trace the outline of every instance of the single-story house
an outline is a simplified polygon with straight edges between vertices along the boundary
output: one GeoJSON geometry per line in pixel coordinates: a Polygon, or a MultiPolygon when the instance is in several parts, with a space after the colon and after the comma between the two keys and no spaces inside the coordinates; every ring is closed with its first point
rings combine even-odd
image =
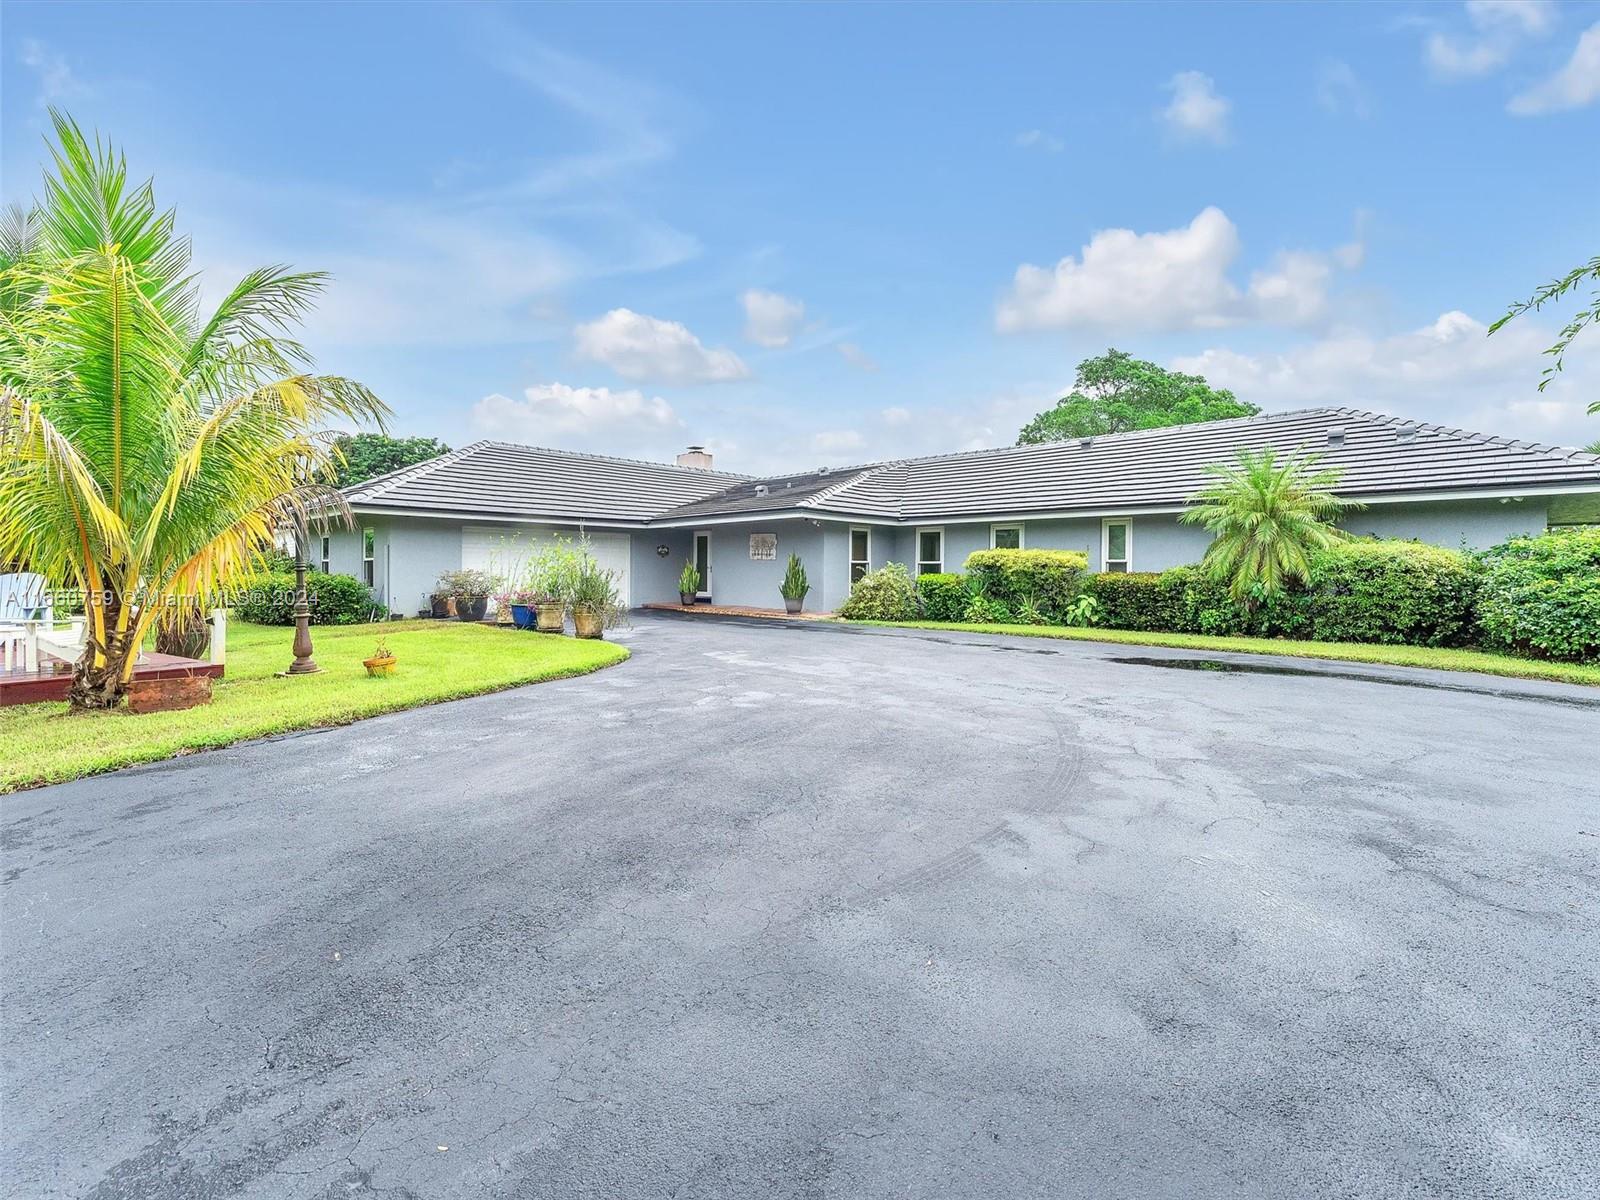
{"type": "Polygon", "coordinates": [[[624,604],[676,601],[678,573],[687,559],[700,566],[703,598],[719,604],[779,607],[778,587],[789,553],[801,556],[812,584],[808,609],[835,610],[859,574],[897,560],[916,573],[960,570],[969,552],[990,546],[1084,550],[1094,571],[1155,571],[1200,560],[1210,535],[1177,519],[1205,479],[1204,468],[1245,448],[1321,454],[1324,465],[1341,470],[1338,494],[1366,505],[1343,522],[1352,532],[1476,549],[1554,525],[1600,522],[1600,456],[1572,449],[1485,435],[1345,408],[1321,408],[1058,442],[922,457],[753,478],[713,470],[711,455],[696,447],[665,464],[483,441],[345,490],[358,527],[333,532],[310,551],[314,567],[362,577],[396,614],[422,611],[440,573],[465,567],[509,574],[543,538],[586,537],[594,555],[617,574],[624,604]]]}

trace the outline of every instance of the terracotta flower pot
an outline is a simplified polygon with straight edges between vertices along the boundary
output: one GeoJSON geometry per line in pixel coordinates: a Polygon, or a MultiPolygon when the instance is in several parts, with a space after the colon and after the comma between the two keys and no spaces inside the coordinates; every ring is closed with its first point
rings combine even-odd
{"type": "Polygon", "coordinates": [[[573,611],[575,629],[577,638],[598,639],[603,637],[604,620],[601,614],[592,609],[584,607],[576,607],[573,611]]]}
{"type": "Polygon", "coordinates": [[[536,605],[536,627],[538,631],[550,633],[564,633],[564,605],[559,602],[546,602],[536,605]]]}
{"type": "Polygon", "coordinates": [[[391,654],[386,657],[375,657],[364,660],[364,665],[369,676],[390,675],[394,673],[397,663],[397,658],[391,654]]]}

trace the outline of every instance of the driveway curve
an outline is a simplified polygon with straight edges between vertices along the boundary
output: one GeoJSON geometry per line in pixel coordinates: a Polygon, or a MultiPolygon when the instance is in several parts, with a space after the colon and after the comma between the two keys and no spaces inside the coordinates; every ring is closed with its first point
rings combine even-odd
{"type": "Polygon", "coordinates": [[[191,757],[1,799],[4,1048],[0,1192],[15,1197],[1352,1197],[1576,1197],[1600,1194],[1600,796],[1600,694],[1571,687],[1293,662],[1294,674],[1166,668],[1197,656],[1099,645],[649,616],[625,633],[635,657],[602,673],[191,757]]]}

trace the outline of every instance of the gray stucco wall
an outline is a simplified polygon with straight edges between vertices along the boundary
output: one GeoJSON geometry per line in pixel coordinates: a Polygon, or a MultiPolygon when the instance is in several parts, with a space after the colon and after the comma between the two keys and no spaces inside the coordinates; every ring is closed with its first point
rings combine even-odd
{"type": "MultiPolygon", "coordinates": [[[[1453,549],[1485,549],[1518,534],[1537,533],[1547,528],[1546,502],[1532,498],[1504,503],[1495,500],[1394,504],[1372,507],[1350,515],[1341,525],[1358,536],[1413,539],[1453,549]]],[[[1202,527],[1182,524],[1175,513],[1132,517],[1132,570],[1157,571],[1197,562],[1204,554],[1211,537],[1202,527]]],[[[1024,521],[1024,545],[1029,548],[1084,551],[1091,571],[1102,571],[1102,518],[1098,517],[1024,521]]],[[[970,552],[990,547],[992,523],[944,524],[944,570],[960,573],[970,552]]],[[[916,571],[916,530],[908,526],[875,530],[874,549],[880,544],[891,547],[890,557],[916,571]]]]}
{"type": "MultiPolygon", "coordinates": [[[[716,603],[774,608],[782,605],[778,589],[789,552],[800,554],[813,587],[805,605],[811,611],[836,611],[849,593],[849,523],[787,520],[712,526],[713,598],[716,603]],[[777,556],[772,562],[749,559],[749,534],[768,531],[778,536],[777,556]]],[[[375,592],[398,615],[412,615],[425,608],[439,574],[462,566],[462,521],[423,518],[358,516],[356,529],[331,532],[331,570],[361,577],[361,528],[375,530],[375,592]]],[[[1518,534],[1536,533],[1546,528],[1547,510],[1543,500],[1501,503],[1497,500],[1390,504],[1353,513],[1343,524],[1352,534],[1416,539],[1450,548],[1486,548],[1518,534]]],[[[632,604],[675,600],[679,570],[692,552],[693,529],[647,529],[633,531],[630,564],[632,604]],[[665,558],[655,552],[660,544],[670,548],[665,558]]],[[[1210,538],[1200,527],[1181,525],[1175,514],[1134,516],[1132,570],[1152,572],[1199,561],[1210,538]]],[[[1034,520],[1024,523],[1025,546],[1086,552],[1091,572],[1101,570],[1101,518],[1034,520]]],[[[862,525],[871,530],[871,560],[874,570],[893,560],[915,571],[915,527],[862,525]]],[[[945,524],[944,570],[960,572],[969,553],[990,545],[990,523],[945,524]]],[[[320,543],[314,536],[310,549],[313,564],[320,560],[320,543]]]]}
{"type": "Polygon", "coordinates": [[[1414,539],[1453,549],[1481,549],[1491,547],[1513,536],[1542,533],[1547,525],[1547,504],[1542,498],[1528,498],[1504,503],[1497,500],[1394,504],[1371,508],[1350,515],[1340,524],[1350,532],[1362,536],[1414,539]]]}
{"type": "Polygon", "coordinates": [[[678,578],[684,564],[692,554],[692,531],[673,529],[634,531],[631,542],[630,585],[632,604],[636,606],[652,603],[672,603],[678,599],[678,578]],[[668,546],[668,554],[664,558],[657,553],[657,546],[668,546]]]}
{"type": "MultiPolygon", "coordinates": [[[[843,563],[848,544],[838,538],[830,539],[828,528],[819,528],[802,519],[745,523],[708,527],[712,538],[710,591],[713,603],[768,608],[782,608],[783,602],[779,588],[791,552],[799,555],[805,567],[811,588],[805,604],[809,611],[830,610],[830,577],[837,577],[846,569],[843,563]],[[751,533],[774,533],[778,539],[774,560],[751,560],[748,550],[751,533]]],[[[676,571],[683,559],[678,557],[668,591],[676,592],[676,571]]],[[[657,530],[648,536],[668,532],[657,530]]],[[[693,544],[686,537],[685,548],[693,544]]]]}
{"type": "Polygon", "coordinates": [[[423,518],[359,516],[356,530],[336,536],[333,570],[361,577],[361,529],[374,529],[374,591],[396,616],[413,616],[425,609],[440,573],[461,569],[462,560],[461,522],[423,518]]]}

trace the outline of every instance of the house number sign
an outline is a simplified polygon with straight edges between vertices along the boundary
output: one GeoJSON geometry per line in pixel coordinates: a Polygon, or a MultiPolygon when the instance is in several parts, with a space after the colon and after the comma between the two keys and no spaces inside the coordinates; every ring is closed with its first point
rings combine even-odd
{"type": "Polygon", "coordinates": [[[751,560],[764,561],[775,560],[777,547],[777,535],[772,533],[752,533],[749,537],[749,556],[751,560]]]}

